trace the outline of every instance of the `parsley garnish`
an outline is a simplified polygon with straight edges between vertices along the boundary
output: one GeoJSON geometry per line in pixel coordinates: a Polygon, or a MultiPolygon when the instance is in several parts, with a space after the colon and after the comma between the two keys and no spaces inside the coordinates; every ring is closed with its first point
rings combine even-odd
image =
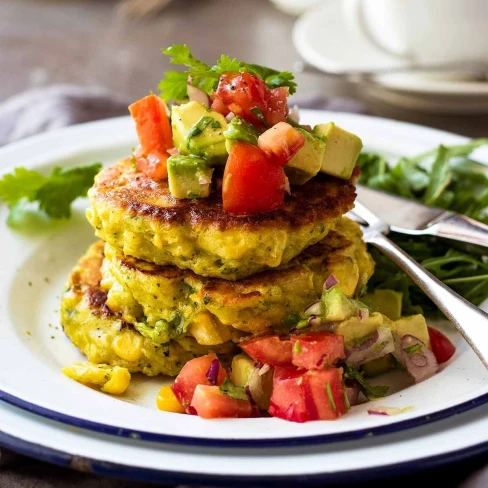
{"type": "Polygon", "coordinates": [[[176,44],[161,51],[171,57],[170,63],[184,66],[188,68],[185,72],[171,71],[165,72],[165,77],[159,84],[158,88],[161,93],[161,97],[167,100],[182,101],[187,99],[187,85],[190,79],[191,84],[200,88],[209,95],[216,90],[220,76],[225,72],[248,72],[263,79],[270,89],[283,86],[288,87],[290,95],[296,93],[296,84],[292,73],[288,71],[281,72],[257,65],[244,63],[223,54],[214,66],[210,66],[194,57],[187,45],[176,44]]]}
{"type": "Polygon", "coordinates": [[[404,349],[402,350],[408,354],[412,354],[416,352],[422,351],[422,345],[420,344],[415,344],[404,349]]]}
{"type": "Polygon", "coordinates": [[[225,378],[224,382],[219,387],[220,391],[226,395],[234,399],[241,400],[245,400],[248,402],[249,398],[244,388],[233,385],[229,379],[225,378]]]}
{"type": "Polygon", "coordinates": [[[364,379],[363,373],[356,369],[346,364],[344,366],[344,374],[345,378],[357,381],[361,389],[368,399],[384,397],[388,394],[389,388],[388,386],[373,386],[367,383],[364,379]]]}
{"type": "Polygon", "coordinates": [[[336,405],[333,396],[330,384],[329,382],[325,383],[325,387],[328,399],[331,407],[334,412],[336,411],[336,405]]]}
{"type": "Polygon", "coordinates": [[[15,168],[13,172],[4,175],[0,182],[0,197],[11,209],[6,223],[14,227],[22,226],[21,211],[22,207],[29,202],[36,202],[39,209],[52,219],[70,218],[71,214],[71,204],[76,198],[86,196],[88,190],[93,184],[94,178],[101,168],[101,163],[94,163],[90,165],[68,168],[55,167],[49,176],[45,176],[38,172],[21,167],[15,168]]]}

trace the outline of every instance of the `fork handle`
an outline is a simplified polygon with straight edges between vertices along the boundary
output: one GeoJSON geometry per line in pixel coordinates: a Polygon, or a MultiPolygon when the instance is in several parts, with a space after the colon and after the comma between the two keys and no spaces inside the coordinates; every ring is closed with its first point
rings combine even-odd
{"type": "Polygon", "coordinates": [[[460,296],[427,271],[387,237],[377,231],[368,235],[367,241],[374,246],[401,268],[438,307],[455,326],[478,356],[487,369],[488,367],[488,314],[478,308],[460,296]]]}

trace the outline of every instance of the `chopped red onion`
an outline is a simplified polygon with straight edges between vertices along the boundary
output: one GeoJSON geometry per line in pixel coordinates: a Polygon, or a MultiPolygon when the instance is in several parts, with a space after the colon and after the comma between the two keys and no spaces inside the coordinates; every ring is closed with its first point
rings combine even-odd
{"type": "Polygon", "coordinates": [[[317,300],[311,304],[305,309],[304,314],[307,316],[322,315],[323,311],[323,303],[321,300],[317,300]]]}
{"type": "Polygon", "coordinates": [[[368,319],[370,314],[369,313],[369,309],[367,308],[360,308],[358,311],[358,316],[360,321],[362,321],[368,319]]]}
{"type": "Polygon", "coordinates": [[[218,376],[220,367],[220,362],[218,359],[214,359],[210,365],[206,374],[207,379],[212,385],[216,385],[217,383],[218,376]]]}
{"type": "Polygon", "coordinates": [[[252,405],[251,410],[251,418],[259,418],[261,417],[261,413],[257,405],[252,405]]]}
{"type": "Polygon", "coordinates": [[[288,178],[285,177],[285,189],[284,187],[285,192],[289,195],[291,195],[291,191],[290,184],[288,178]]]}
{"type": "Polygon", "coordinates": [[[180,154],[180,152],[175,148],[170,148],[172,149],[168,149],[167,152],[170,156],[175,156],[180,154]]]}
{"type": "Polygon", "coordinates": [[[373,360],[384,356],[394,351],[395,347],[394,340],[390,329],[385,326],[380,326],[375,332],[373,336],[357,346],[352,348],[346,348],[346,363],[354,366],[358,366],[373,360]]]}
{"type": "Polygon", "coordinates": [[[261,369],[264,365],[265,364],[258,361],[254,361],[254,364],[253,364],[255,368],[260,369],[261,369]]]}
{"type": "Polygon", "coordinates": [[[355,406],[358,404],[358,400],[360,391],[358,384],[354,382],[353,381],[351,385],[346,384],[345,389],[345,393],[349,402],[350,406],[355,406]]]}
{"type": "Polygon", "coordinates": [[[246,393],[249,398],[250,403],[253,405],[255,405],[255,402],[252,395],[251,389],[249,385],[246,385],[245,388],[244,387],[246,393]]]}
{"type": "Polygon", "coordinates": [[[318,326],[322,323],[321,318],[315,315],[313,315],[309,317],[308,322],[309,326],[314,327],[318,326]]]}
{"type": "MultiPolygon", "coordinates": [[[[203,173],[198,173],[198,178],[199,184],[203,185],[206,184],[210,184],[212,180],[212,178],[211,174],[209,175],[207,175],[203,173]]],[[[213,173],[213,170],[212,171],[213,173]]]]}
{"type": "Polygon", "coordinates": [[[137,145],[134,151],[134,157],[139,158],[144,156],[144,154],[141,144],[137,145]]]}
{"type": "Polygon", "coordinates": [[[190,101],[194,101],[198,102],[202,104],[206,107],[210,107],[210,100],[207,94],[201,89],[190,84],[188,84],[187,87],[187,93],[190,100],[190,101]]]}
{"type": "Polygon", "coordinates": [[[293,120],[294,122],[299,123],[300,119],[300,117],[298,105],[295,104],[291,109],[289,112],[289,118],[293,120]]]}
{"type": "Polygon", "coordinates": [[[411,335],[406,335],[402,337],[400,341],[402,362],[405,366],[408,372],[413,378],[415,383],[419,383],[433,376],[438,371],[438,364],[434,353],[419,339],[411,335]]]}
{"type": "Polygon", "coordinates": [[[337,279],[334,274],[331,274],[326,280],[324,284],[324,290],[326,291],[328,290],[339,283],[337,279]]]}
{"type": "Polygon", "coordinates": [[[230,123],[233,119],[235,116],[236,115],[232,112],[228,112],[230,113],[225,117],[227,122],[230,123]]]}
{"type": "Polygon", "coordinates": [[[382,407],[378,406],[367,410],[368,414],[372,415],[376,415],[389,416],[400,414],[413,409],[410,407],[401,408],[395,407],[382,407]]]}
{"type": "Polygon", "coordinates": [[[259,376],[261,376],[267,373],[271,368],[268,364],[264,364],[259,370],[259,376]]]}

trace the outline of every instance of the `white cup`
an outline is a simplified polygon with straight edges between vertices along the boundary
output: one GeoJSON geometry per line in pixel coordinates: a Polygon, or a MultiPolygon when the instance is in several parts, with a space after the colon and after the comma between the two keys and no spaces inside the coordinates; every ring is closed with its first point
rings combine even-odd
{"type": "Polygon", "coordinates": [[[413,64],[423,65],[436,64],[445,64],[463,61],[488,62],[488,0],[341,0],[344,18],[349,29],[352,29],[362,36],[363,41],[392,56],[409,60],[413,64]]]}

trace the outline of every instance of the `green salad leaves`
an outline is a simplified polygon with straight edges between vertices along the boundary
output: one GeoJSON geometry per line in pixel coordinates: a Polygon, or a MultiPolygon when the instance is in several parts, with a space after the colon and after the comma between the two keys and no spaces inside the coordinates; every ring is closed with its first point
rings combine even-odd
{"type": "Polygon", "coordinates": [[[296,92],[296,85],[293,74],[288,71],[281,72],[261,66],[242,62],[223,54],[214,66],[210,66],[194,57],[187,45],[176,44],[161,51],[171,57],[170,63],[184,66],[189,69],[185,71],[171,71],[165,72],[165,78],[161,80],[158,87],[161,97],[166,100],[183,101],[187,99],[187,84],[190,77],[192,85],[198,87],[209,95],[216,90],[220,76],[225,72],[247,72],[259,77],[271,88],[285,86],[289,88],[290,95],[296,92]]]}
{"type": "MultiPolygon", "coordinates": [[[[488,178],[480,165],[469,157],[475,149],[488,144],[488,139],[476,139],[467,144],[446,147],[441,145],[435,150],[410,158],[402,158],[391,167],[382,156],[370,153],[361,153],[357,164],[363,169],[358,183],[374,188],[442,208],[449,209],[466,215],[481,222],[488,224],[488,178]]],[[[475,305],[479,305],[488,295],[488,251],[486,256],[475,255],[455,248],[446,241],[396,235],[389,235],[397,244],[434,275],[475,305]]],[[[436,312],[437,308],[414,284],[407,276],[379,252],[371,247],[370,251],[377,265],[373,276],[368,284],[368,288],[389,288],[403,293],[403,313],[407,314],[436,312]]]]}
{"type": "Polygon", "coordinates": [[[5,175],[0,181],[0,199],[9,205],[10,211],[7,223],[13,226],[22,208],[26,203],[33,202],[37,203],[39,209],[52,219],[70,218],[71,214],[71,204],[76,198],[86,196],[88,190],[93,184],[94,178],[101,168],[101,163],[94,163],[89,165],[69,168],[55,167],[49,176],[45,176],[38,172],[21,167],[15,168],[13,172],[5,175]]]}

